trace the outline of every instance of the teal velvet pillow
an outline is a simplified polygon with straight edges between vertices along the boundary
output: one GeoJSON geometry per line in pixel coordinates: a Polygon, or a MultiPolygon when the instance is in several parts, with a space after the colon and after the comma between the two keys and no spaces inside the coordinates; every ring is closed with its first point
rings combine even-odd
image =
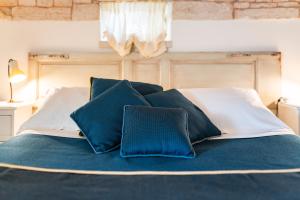
{"type": "Polygon", "coordinates": [[[116,84],[112,87],[101,94],[94,99],[71,114],[71,118],[76,122],[81,131],[86,137],[89,143],[93,149],[95,153],[102,153],[110,151],[120,146],[123,115],[123,109],[125,105],[141,105],[150,106],[148,102],[144,98],[144,97],[131,87],[129,81],[125,80],[116,84]]]}
{"type": "Polygon", "coordinates": [[[157,107],[181,108],[187,111],[189,116],[188,123],[189,135],[190,139],[193,144],[201,141],[206,138],[216,136],[220,136],[221,132],[209,119],[202,110],[201,110],[186,98],[178,91],[175,88],[170,90],[156,93],[144,96],[146,99],[152,106],[157,107]]]}
{"type": "Polygon", "coordinates": [[[123,157],[156,156],[188,158],[195,158],[195,153],[188,136],[188,130],[187,125],[188,115],[186,111],[180,108],[159,108],[140,106],[124,106],[124,114],[121,145],[120,156],[123,157]]]}
{"type": "MultiPolygon", "coordinates": [[[[92,99],[111,87],[120,82],[120,80],[110,79],[97,78],[91,77],[90,80],[91,86],[90,95],[90,99],[92,99]]],[[[130,82],[133,88],[137,90],[139,93],[143,95],[150,94],[157,92],[163,91],[163,89],[161,86],[153,84],[138,82],[130,82]]]]}

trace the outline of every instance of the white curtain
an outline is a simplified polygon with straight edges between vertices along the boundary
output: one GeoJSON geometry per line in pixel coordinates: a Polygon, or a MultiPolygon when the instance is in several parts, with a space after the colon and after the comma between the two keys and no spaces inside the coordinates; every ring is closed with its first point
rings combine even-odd
{"type": "Polygon", "coordinates": [[[170,27],[172,16],[172,2],[154,0],[150,1],[122,2],[100,2],[100,28],[102,39],[106,39],[110,46],[118,52],[122,56],[128,55],[134,45],[144,57],[150,57],[157,56],[163,53],[167,50],[165,40],[167,36],[167,32],[170,27]]]}

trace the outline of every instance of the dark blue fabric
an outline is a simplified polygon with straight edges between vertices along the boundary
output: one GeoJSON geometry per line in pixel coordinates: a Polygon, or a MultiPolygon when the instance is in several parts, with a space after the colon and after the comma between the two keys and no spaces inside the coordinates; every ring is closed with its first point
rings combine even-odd
{"type": "Polygon", "coordinates": [[[189,139],[187,126],[188,120],[187,112],[180,108],[157,108],[141,106],[124,106],[124,113],[122,133],[121,148],[120,153],[121,157],[158,156],[185,158],[195,158],[195,153],[189,139]]]}
{"type": "MultiPolygon", "coordinates": [[[[155,199],[174,200],[194,200],[198,199],[213,200],[270,200],[298,200],[300,196],[300,173],[278,173],[260,174],[256,173],[244,174],[188,175],[124,175],[105,175],[45,172],[40,172],[32,170],[23,170],[4,167],[0,167],[0,199],[19,200],[41,199],[46,200],[96,200],[100,199],[111,200],[119,199],[130,200],[151,200],[155,199]]],[[[274,136],[246,139],[208,140],[196,145],[195,149],[198,154],[195,159],[186,159],[159,157],[135,158],[120,158],[118,150],[102,154],[94,154],[86,140],[57,137],[53,136],[35,135],[28,134],[16,137],[0,145],[0,163],[4,163],[38,167],[65,169],[92,170],[117,171],[188,171],[264,169],[287,169],[300,168],[300,137],[293,135],[274,136]]]]}
{"type": "Polygon", "coordinates": [[[184,108],[188,113],[188,123],[189,135],[190,139],[193,144],[203,140],[204,139],[210,137],[217,136],[221,135],[221,131],[209,120],[202,110],[201,110],[186,98],[178,91],[175,88],[170,90],[156,93],[144,96],[146,99],[152,106],[157,107],[181,108],[184,108]]]}
{"type": "Polygon", "coordinates": [[[16,137],[0,145],[0,163],[6,163],[37,167],[65,169],[90,170],[119,171],[195,171],[218,170],[235,170],[258,169],[281,169],[300,168],[300,140],[299,136],[291,135],[274,136],[246,139],[207,140],[194,146],[195,151],[197,155],[194,159],[187,159],[160,157],[149,157],[121,158],[119,149],[103,154],[95,154],[85,139],[77,139],[40,135],[35,135],[29,134],[16,137]]]}
{"type": "Polygon", "coordinates": [[[299,200],[300,194],[300,173],[249,174],[229,174],[207,175],[136,175],[132,176],[128,175],[124,176],[116,175],[99,175],[60,173],[50,173],[4,168],[0,167],[0,199],[3,200],[54,200],[152,200],[299,200]]]}
{"type": "Polygon", "coordinates": [[[89,142],[95,153],[102,153],[110,151],[120,145],[122,125],[123,109],[124,105],[149,105],[147,101],[136,90],[131,87],[130,83],[126,80],[121,81],[88,103],[72,113],[71,117],[76,123],[89,142]]]}
{"type": "MultiPolygon", "coordinates": [[[[90,79],[91,87],[90,95],[92,100],[94,98],[106,90],[118,83],[120,80],[111,79],[107,79],[91,77],[90,79]]],[[[163,89],[161,86],[153,84],[138,82],[130,82],[133,88],[137,90],[140,94],[144,95],[162,91],[163,89]]]]}

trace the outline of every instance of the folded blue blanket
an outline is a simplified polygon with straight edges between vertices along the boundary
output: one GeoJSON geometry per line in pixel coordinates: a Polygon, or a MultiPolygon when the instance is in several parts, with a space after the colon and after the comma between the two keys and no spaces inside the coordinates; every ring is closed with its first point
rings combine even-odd
{"type": "Polygon", "coordinates": [[[198,156],[194,159],[166,158],[157,157],[139,158],[121,158],[119,154],[119,149],[104,154],[98,155],[93,153],[86,140],[82,139],[69,138],[41,135],[28,134],[16,137],[0,145],[0,163],[5,163],[35,167],[59,169],[78,170],[115,171],[205,171],[224,170],[281,169],[300,168],[300,137],[293,135],[272,136],[247,139],[239,139],[213,140],[205,141],[196,145],[195,150],[198,156]]]}

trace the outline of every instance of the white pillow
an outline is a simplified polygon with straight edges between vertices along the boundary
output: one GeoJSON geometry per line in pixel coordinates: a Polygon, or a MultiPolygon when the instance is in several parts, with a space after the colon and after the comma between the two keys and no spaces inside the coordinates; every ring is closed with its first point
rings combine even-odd
{"type": "Polygon", "coordinates": [[[32,130],[54,130],[75,131],[80,130],[70,117],[70,114],[78,108],[87,103],[89,99],[89,88],[80,88],[76,87],[74,88],[65,88],[55,89],[50,96],[46,99],[41,108],[27,121],[21,126],[20,131],[31,129],[32,130]]]}
{"type": "Polygon", "coordinates": [[[294,133],[291,129],[281,121],[269,110],[263,104],[256,91],[252,89],[230,88],[196,88],[192,89],[183,89],[179,90],[182,94],[200,108],[221,131],[224,134],[219,138],[247,138],[281,134],[294,133]]]}

